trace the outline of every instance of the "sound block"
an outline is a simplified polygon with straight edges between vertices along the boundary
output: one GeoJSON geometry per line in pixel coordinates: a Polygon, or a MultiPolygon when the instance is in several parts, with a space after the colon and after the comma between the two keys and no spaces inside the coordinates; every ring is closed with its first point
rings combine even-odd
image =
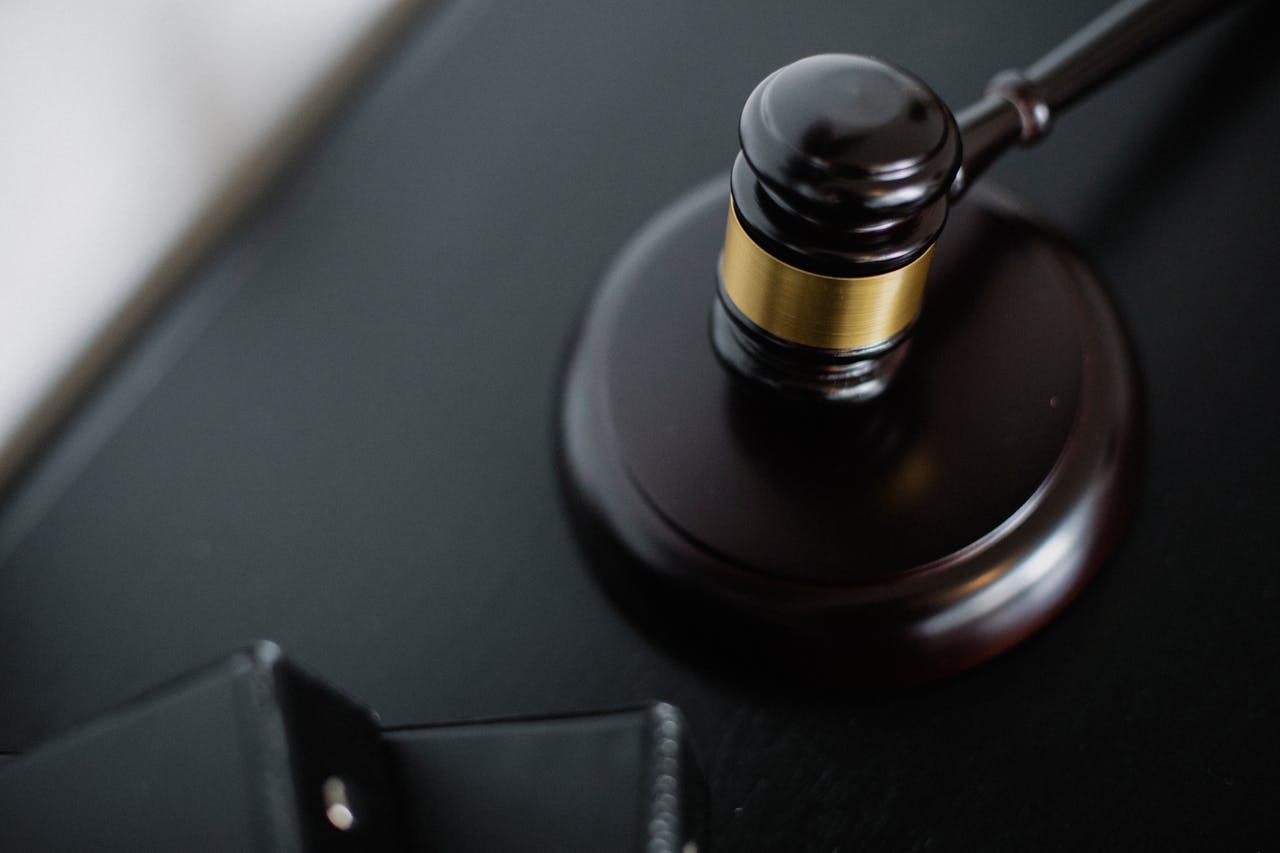
{"type": "Polygon", "coordinates": [[[976,190],[954,210],[938,244],[923,309],[895,383],[879,399],[858,406],[791,400],[736,380],[714,357],[709,328],[728,201],[727,178],[706,184],[656,217],[621,253],[581,323],[563,378],[560,445],[563,483],[592,564],[621,605],[659,633],[675,628],[728,654],[773,650],[797,664],[823,659],[844,678],[910,683],[956,672],[1008,649],[1043,625],[1074,596],[1114,550],[1133,507],[1139,469],[1140,397],[1133,358],[1119,319],[1096,275],[1067,243],[997,192],[976,190]]]}

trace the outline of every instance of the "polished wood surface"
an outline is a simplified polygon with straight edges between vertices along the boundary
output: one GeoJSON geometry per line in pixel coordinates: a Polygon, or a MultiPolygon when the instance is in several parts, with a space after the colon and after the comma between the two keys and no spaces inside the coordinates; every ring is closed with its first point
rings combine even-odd
{"type": "Polygon", "coordinates": [[[732,166],[731,185],[735,209],[748,235],[774,257],[810,272],[839,277],[865,277],[898,269],[919,257],[932,245],[946,218],[946,197],[961,161],[959,133],[950,111],[927,85],[908,72],[872,57],[844,54],[823,54],[800,59],[769,74],[747,97],[739,123],[740,154],[732,166]]]}

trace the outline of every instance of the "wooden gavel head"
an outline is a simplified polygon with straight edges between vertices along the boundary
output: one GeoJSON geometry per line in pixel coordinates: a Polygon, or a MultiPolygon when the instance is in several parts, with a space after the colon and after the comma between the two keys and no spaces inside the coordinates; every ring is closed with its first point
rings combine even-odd
{"type": "Polygon", "coordinates": [[[739,130],[741,149],[731,172],[731,201],[713,317],[713,341],[723,363],[743,378],[795,395],[845,401],[867,400],[883,391],[901,360],[912,325],[919,314],[933,248],[947,218],[948,195],[961,165],[960,133],[951,112],[921,80],[893,65],[861,55],[829,54],[805,58],[771,73],[752,91],[743,110],[739,130]]]}

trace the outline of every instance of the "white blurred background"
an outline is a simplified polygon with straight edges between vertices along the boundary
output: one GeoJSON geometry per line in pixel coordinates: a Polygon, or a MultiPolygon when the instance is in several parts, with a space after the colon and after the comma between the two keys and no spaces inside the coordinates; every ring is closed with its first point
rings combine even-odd
{"type": "Polygon", "coordinates": [[[73,0],[12,0],[0,4],[0,486],[83,388],[112,349],[127,336],[181,270],[182,259],[199,250],[288,155],[290,149],[383,41],[412,0],[116,0],[108,4],[73,0]]]}

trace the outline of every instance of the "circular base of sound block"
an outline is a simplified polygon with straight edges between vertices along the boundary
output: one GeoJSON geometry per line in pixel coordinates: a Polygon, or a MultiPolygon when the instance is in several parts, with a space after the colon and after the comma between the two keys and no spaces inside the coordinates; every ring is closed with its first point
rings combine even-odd
{"type": "Polygon", "coordinates": [[[873,402],[851,405],[791,400],[736,379],[716,360],[708,331],[727,206],[726,181],[701,188],[656,217],[619,256],[581,324],[564,379],[561,428],[562,476],[594,568],[640,621],[683,622],[728,648],[768,645],[806,657],[819,653],[839,670],[879,680],[918,681],[957,671],[999,653],[1034,632],[1067,603],[1112,552],[1132,510],[1137,482],[1140,407],[1136,371],[1122,327],[1096,275],[1065,242],[997,194],[977,191],[956,209],[937,245],[924,309],[911,334],[910,348],[891,388],[873,402]]]}

